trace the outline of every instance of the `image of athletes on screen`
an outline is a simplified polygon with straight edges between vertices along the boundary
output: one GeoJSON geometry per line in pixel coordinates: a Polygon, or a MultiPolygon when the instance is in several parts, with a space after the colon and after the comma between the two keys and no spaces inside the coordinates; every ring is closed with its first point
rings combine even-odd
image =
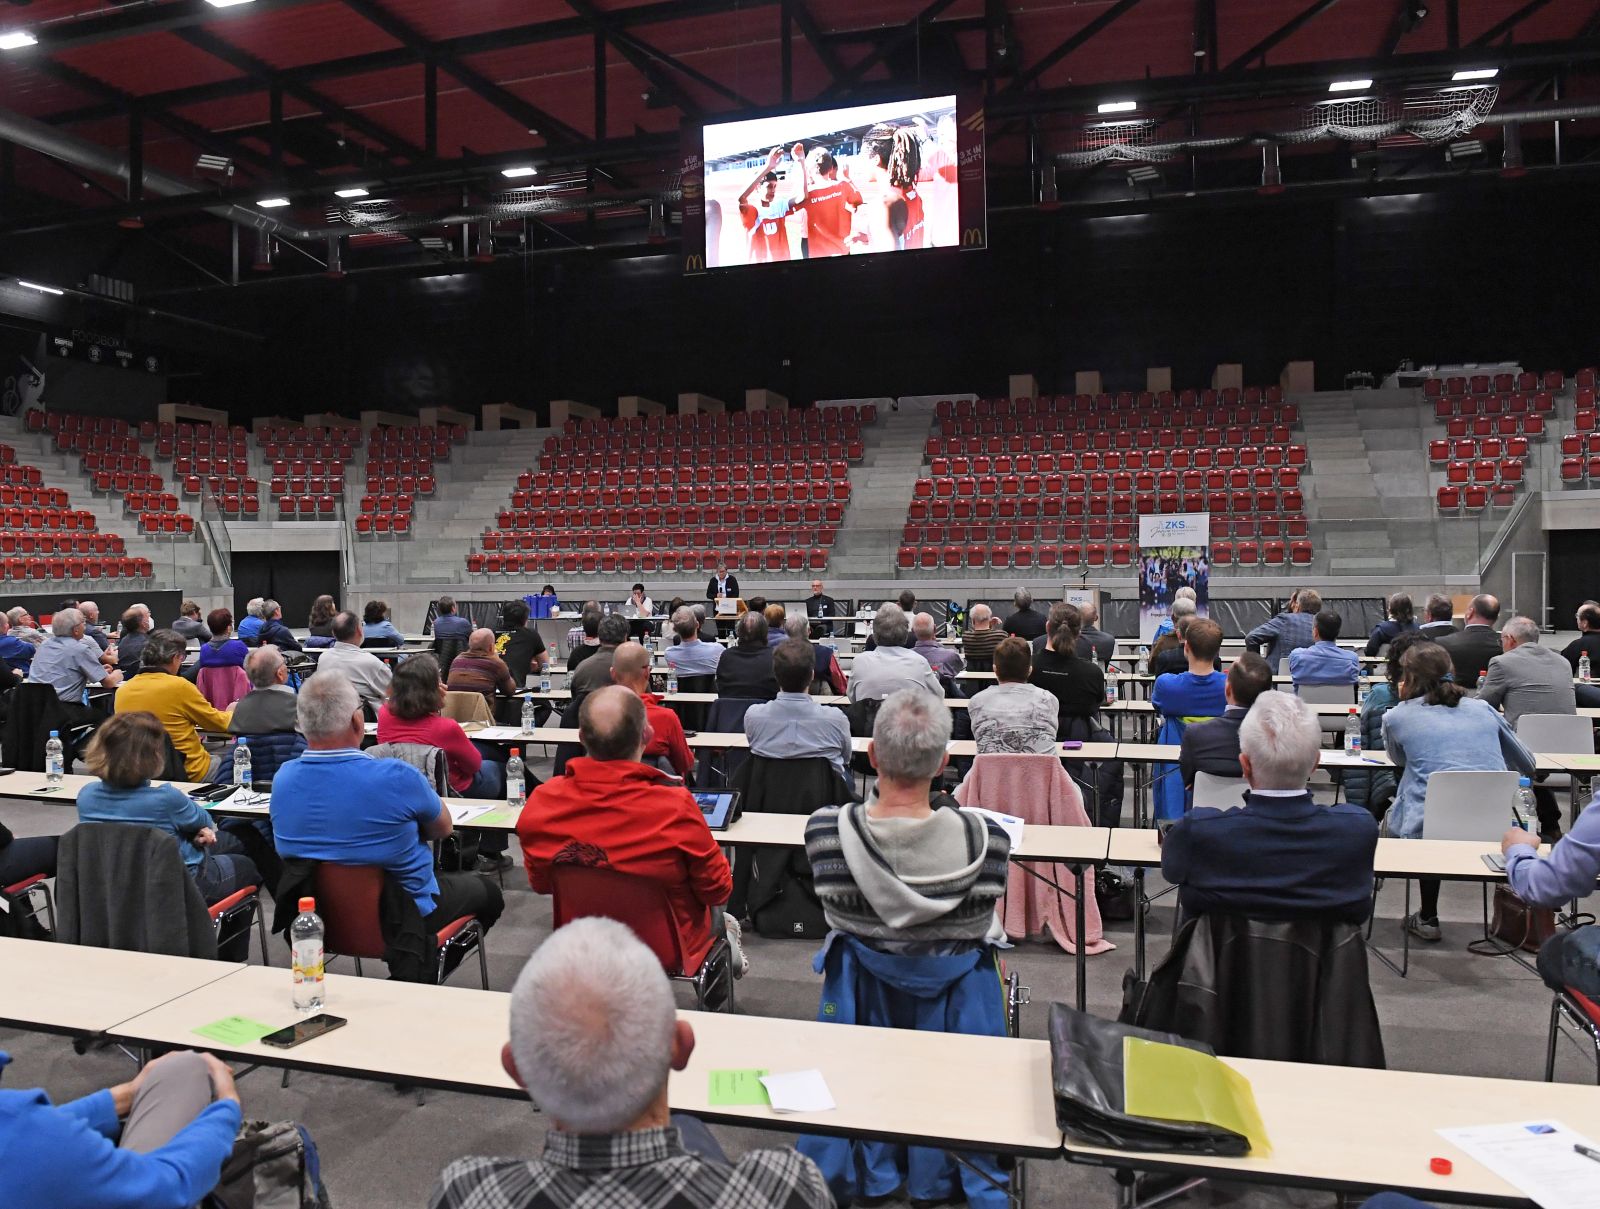
{"type": "Polygon", "coordinates": [[[1141,641],[1149,643],[1170,617],[1172,604],[1180,588],[1187,587],[1195,592],[1197,616],[1208,615],[1209,587],[1209,550],[1202,546],[1174,546],[1157,548],[1141,548],[1138,559],[1141,641]]]}
{"type": "Polygon", "coordinates": [[[707,125],[704,130],[707,266],[718,267],[957,246],[959,225],[955,97],[946,97],[844,108],[707,125]]]}

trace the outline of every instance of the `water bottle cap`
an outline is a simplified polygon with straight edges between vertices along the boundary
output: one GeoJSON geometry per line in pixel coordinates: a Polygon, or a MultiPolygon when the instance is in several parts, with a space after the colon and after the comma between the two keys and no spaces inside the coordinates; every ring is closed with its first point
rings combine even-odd
{"type": "Polygon", "coordinates": [[[514,746],[511,750],[511,756],[520,756],[520,748],[514,746]]]}
{"type": "Polygon", "coordinates": [[[303,897],[298,900],[298,910],[302,913],[314,913],[316,904],[314,897],[303,897]]]}
{"type": "Polygon", "coordinates": [[[52,729],[49,733],[49,738],[56,738],[60,736],[57,730],[52,729]]]}
{"type": "Polygon", "coordinates": [[[1350,706],[1348,712],[1351,715],[1358,715],[1358,707],[1354,706],[1350,706]]]}
{"type": "Polygon", "coordinates": [[[1519,777],[1519,787],[1531,787],[1531,778],[1523,776],[1525,777],[1519,777]]]}

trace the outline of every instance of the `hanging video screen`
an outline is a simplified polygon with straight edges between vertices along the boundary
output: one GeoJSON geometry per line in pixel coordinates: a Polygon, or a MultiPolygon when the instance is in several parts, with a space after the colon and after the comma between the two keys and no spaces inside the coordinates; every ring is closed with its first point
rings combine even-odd
{"type": "Polygon", "coordinates": [[[699,156],[703,165],[705,268],[715,268],[962,246],[957,103],[956,96],[943,96],[705,124],[699,156]]]}

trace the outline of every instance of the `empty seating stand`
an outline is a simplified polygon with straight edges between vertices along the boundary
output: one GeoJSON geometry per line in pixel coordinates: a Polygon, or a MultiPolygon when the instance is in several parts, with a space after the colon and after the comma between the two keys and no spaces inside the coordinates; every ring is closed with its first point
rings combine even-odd
{"type": "MultiPolygon", "coordinates": [[[[1428,440],[1428,463],[1444,477],[1435,490],[1436,507],[1443,516],[1479,514],[1489,507],[1510,508],[1525,481],[1532,444],[1544,440],[1548,426],[1556,421],[1556,400],[1566,387],[1565,373],[1555,370],[1542,373],[1527,371],[1428,378],[1422,388],[1444,435],[1428,440]]],[[[1566,459],[1568,441],[1563,439],[1562,481],[1570,481],[1566,459]]],[[[1580,457],[1576,464],[1581,482],[1586,464],[1580,457]]]]}
{"type": "Polygon", "coordinates": [[[453,446],[467,438],[464,426],[441,424],[432,427],[424,426],[374,429],[368,438],[365,486],[353,524],[359,538],[407,537],[411,534],[414,500],[433,495],[437,486],[436,463],[449,460],[453,446]]]}
{"type": "Polygon", "coordinates": [[[632,574],[712,571],[722,559],[739,572],[794,573],[824,570],[850,497],[849,467],[863,458],[862,427],[877,420],[873,405],[832,408],[569,422],[563,432],[548,439],[537,466],[520,474],[509,503],[466,562],[471,574],[632,574]]]}
{"type": "Polygon", "coordinates": [[[1300,479],[1308,464],[1307,448],[1293,439],[1299,411],[1272,388],[945,401],[938,404],[936,431],[926,444],[927,473],[916,481],[896,563],[900,570],[1002,567],[1130,567],[1137,557],[1138,517],[1161,513],[1209,512],[1218,564],[1309,563],[1312,556],[1300,479]]]}

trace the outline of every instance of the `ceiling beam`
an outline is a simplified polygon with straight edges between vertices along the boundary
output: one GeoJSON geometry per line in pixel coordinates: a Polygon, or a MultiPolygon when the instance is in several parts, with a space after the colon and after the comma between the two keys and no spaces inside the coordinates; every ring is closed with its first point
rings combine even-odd
{"type": "Polygon", "coordinates": [[[700,106],[675,79],[667,75],[639,50],[636,44],[614,33],[607,16],[587,0],[564,0],[569,7],[587,21],[593,30],[604,37],[631,66],[642,75],[652,90],[662,94],[687,117],[700,117],[703,111],[700,106]]]}
{"type": "Polygon", "coordinates": [[[374,140],[394,154],[402,155],[415,162],[427,158],[423,149],[369,118],[340,104],[324,94],[207,31],[196,28],[184,28],[175,36],[236,69],[260,80],[266,88],[281,87],[287,95],[293,96],[327,116],[374,140]]]}
{"type": "Polygon", "coordinates": [[[265,12],[302,6],[324,0],[256,0],[245,9],[234,10],[220,9],[202,0],[174,0],[164,4],[127,5],[100,11],[79,19],[56,22],[29,30],[38,40],[38,45],[27,50],[27,56],[39,56],[125,38],[164,32],[174,32],[207,24],[221,25],[265,12]]]}
{"type": "Polygon", "coordinates": [[[700,71],[689,64],[661,50],[653,44],[628,33],[615,32],[611,35],[613,45],[630,44],[642,56],[652,59],[738,105],[749,108],[757,108],[757,103],[726,84],[700,71]]]}
{"type": "Polygon", "coordinates": [[[1259,60],[1264,67],[1266,54],[1286,40],[1315,18],[1335,5],[1339,0],[1313,0],[1308,6],[1226,66],[1225,72],[1239,71],[1259,60]]]}
{"type": "Polygon", "coordinates": [[[938,15],[953,5],[956,0],[934,0],[909,21],[903,24],[864,58],[854,64],[819,93],[817,99],[827,99],[852,90],[872,68],[885,60],[902,46],[919,38],[924,27],[932,23],[938,15]]]}
{"type": "Polygon", "coordinates": [[[1529,0],[1523,6],[1473,40],[1470,45],[1474,47],[1482,47],[1490,45],[1502,37],[1508,37],[1522,22],[1548,5],[1552,0],[1529,0]]]}
{"type": "Polygon", "coordinates": [[[1010,92],[1020,91],[1030,85],[1058,63],[1069,56],[1122,16],[1136,7],[1141,0],[1120,0],[1106,9],[1016,77],[1005,91],[1010,92]]]}
{"type": "Polygon", "coordinates": [[[425,62],[434,63],[481,99],[530,130],[536,131],[548,142],[579,142],[584,135],[548,112],[516,95],[445,53],[406,23],[390,13],[374,0],[341,0],[345,6],[397,41],[425,62]]]}
{"type": "Polygon", "coordinates": [[[804,0],[784,0],[790,17],[830,77],[830,83],[837,83],[845,73],[845,68],[817,25],[804,0]]]}

